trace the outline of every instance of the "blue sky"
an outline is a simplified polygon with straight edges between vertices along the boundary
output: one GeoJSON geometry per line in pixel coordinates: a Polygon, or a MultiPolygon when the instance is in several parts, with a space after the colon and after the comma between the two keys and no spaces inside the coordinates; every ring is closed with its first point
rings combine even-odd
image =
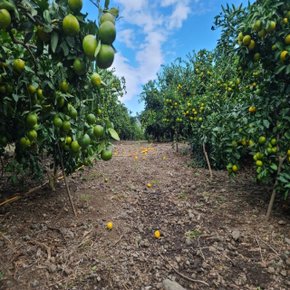
{"type": "MultiPolygon", "coordinates": [[[[211,28],[215,16],[221,12],[221,6],[227,3],[238,5],[241,3],[247,4],[247,0],[158,0],[154,1],[146,0],[111,0],[110,7],[119,7],[121,18],[116,22],[117,30],[117,38],[114,45],[118,51],[114,61],[115,72],[119,77],[124,76],[126,80],[127,93],[121,100],[134,115],[143,110],[143,104],[139,102],[139,97],[142,90],[142,85],[155,78],[162,64],[168,64],[173,61],[178,57],[184,57],[193,50],[197,51],[204,48],[210,50],[214,48],[219,37],[219,31],[212,31],[211,28]]],[[[96,8],[91,4],[89,0],[84,0],[83,12],[89,12],[89,19],[95,19],[97,14],[96,8]]]]}

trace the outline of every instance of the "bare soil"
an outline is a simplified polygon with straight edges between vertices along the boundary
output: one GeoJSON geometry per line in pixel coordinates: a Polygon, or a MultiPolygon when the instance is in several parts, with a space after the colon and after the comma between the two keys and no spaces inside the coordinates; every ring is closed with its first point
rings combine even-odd
{"type": "Polygon", "coordinates": [[[167,278],[174,280],[187,289],[290,289],[290,225],[289,204],[276,203],[271,220],[267,223],[265,215],[269,194],[268,188],[257,185],[247,172],[242,172],[235,178],[230,178],[225,171],[213,171],[214,177],[211,181],[207,169],[193,168],[190,153],[184,144],[177,154],[169,144],[152,144],[136,142],[123,142],[115,145],[115,156],[111,162],[98,162],[92,167],[76,173],[69,178],[69,182],[78,216],[74,218],[66,193],[63,181],[59,181],[56,193],[45,187],[19,200],[0,207],[0,289],[115,289],[146,290],[163,289],[162,281],[167,278]],[[113,221],[113,230],[105,229],[108,221],[113,221]],[[162,233],[159,239],[154,237],[154,230],[158,230],[162,233]]]}

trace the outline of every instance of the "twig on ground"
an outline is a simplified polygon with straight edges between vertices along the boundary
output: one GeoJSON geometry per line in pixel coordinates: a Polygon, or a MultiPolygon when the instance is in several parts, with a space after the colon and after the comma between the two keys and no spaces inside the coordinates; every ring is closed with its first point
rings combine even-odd
{"type": "Polygon", "coordinates": [[[125,235],[121,235],[119,239],[113,244],[113,248],[114,247],[121,241],[124,236],[125,235]]]}
{"type": "Polygon", "coordinates": [[[51,248],[43,243],[39,242],[34,240],[35,241],[30,241],[29,243],[38,245],[46,250],[47,254],[47,261],[50,261],[51,257],[51,248]]]}
{"type": "Polygon", "coordinates": [[[208,286],[210,285],[206,282],[201,280],[193,279],[183,274],[176,269],[162,254],[158,253],[161,258],[168,263],[168,264],[175,272],[177,274],[181,277],[187,280],[195,283],[198,283],[208,286]]]}
{"type": "Polygon", "coordinates": [[[280,256],[280,254],[270,245],[261,239],[259,240],[262,242],[267,246],[278,256],[280,256]]]}
{"type": "Polygon", "coordinates": [[[259,242],[257,236],[255,236],[255,240],[258,245],[261,258],[261,260],[264,264],[264,259],[262,254],[262,250],[259,242]]]}

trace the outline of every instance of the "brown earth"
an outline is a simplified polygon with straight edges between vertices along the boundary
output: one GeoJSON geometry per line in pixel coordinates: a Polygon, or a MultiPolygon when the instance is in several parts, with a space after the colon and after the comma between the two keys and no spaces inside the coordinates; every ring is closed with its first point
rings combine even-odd
{"type": "Polygon", "coordinates": [[[115,156],[111,162],[99,162],[93,167],[73,175],[69,180],[75,206],[78,213],[77,219],[72,213],[62,181],[58,183],[57,192],[52,192],[46,187],[17,201],[0,207],[0,289],[115,289],[146,290],[163,289],[162,281],[167,278],[174,280],[187,289],[290,289],[290,225],[289,206],[276,204],[270,223],[265,221],[265,213],[269,196],[269,189],[257,185],[246,172],[242,172],[232,179],[224,171],[215,171],[213,180],[209,180],[209,175],[206,169],[194,168],[190,166],[191,160],[187,149],[184,145],[177,154],[169,144],[153,144],[133,142],[116,144],[115,156]],[[154,238],[154,232],[157,228],[161,233],[161,239],[154,238]],[[113,221],[113,230],[105,229],[108,221],[113,221]]]}

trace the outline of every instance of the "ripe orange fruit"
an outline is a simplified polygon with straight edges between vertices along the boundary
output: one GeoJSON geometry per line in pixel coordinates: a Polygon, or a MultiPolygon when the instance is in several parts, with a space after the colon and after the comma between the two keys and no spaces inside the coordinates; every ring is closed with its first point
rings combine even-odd
{"type": "Polygon", "coordinates": [[[62,25],[63,30],[65,34],[70,36],[74,36],[80,32],[80,25],[77,19],[74,15],[70,14],[68,14],[68,15],[64,17],[62,25]]]}
{"type": "Polygon", "coordinates": [[[107,161],[111,159],[112,157],[112,151],[107,149],[106,150],[102,150],[101,155],[101,159],[105,161],[107,161]]]}
{"type": "Polygon", "coordinates": [[[74,61],[73,65],[73,69],[77,75],[84,75],[86,71],[86,67],[84,62],[79,58],[76,58],[74,61]]]}
{"type": "Polygon", "coordinates": [[[114,56],[115,52],[112,46],[104,44],[102,44],[99,52],[97,56],[97,63],[98,67],[104,69],[109,68],[112,64],[114,60],[114,56]]]}
{"type": "Polygon", "coordinates": [[[38,117],[36,113],[29,113],[26,118],[26,122],[29,127],[32,128],[37,124],[38,118],[38,117]]]}
{"type": "Polygon", "coordinates": [[[6,29],[11,23],[11,16],[8,10],[6,9],[0,9],[0,29],[6,29]]]}
{"type": "Polygon", "coordinates": [[[24,61],[21,59],[15,59],[13,63],[13,68],[16,72],[20,73],[24,70],[25,66],[25,61],[24,61]]]}
{"type": "Polygon", "coordinates": [[[106,224],[106,228],[109,230],[112,230],[113,226],[113,223],[111,221],[106,224]]]}
{"type": "Polygon", "coordinates": [[[94,86],[99,87],[100,87],[101,83],[101,76],[97,73],[93,73],[91,77],[91,82],[94,86]]]}
{"type": "Polygon", "coordinates": [[[104,134],[104,128],[100,125],[96,125],[95,127],[94,125],[93,132],[93,133],[96,138],[99,138],[103,136],[104,134]]]}
{"type": "Polygon", "coordinates": [[[61,81],[59,85],[59,89],[64,93],[68,92],[69,86],[69,85],[66,80],[62,80],[64,81],[61,81]]]}
{"type": "Polygon", "coordinates": [[[159,239],[161,235],[160,231],[158,230],[157,229],[154,233],[154,237],[157,239],[159,239]]]}
{"type": "Polygon", "coordinates": [[[288,34],[285,38],[285,43],[286,45],[290,45],[290,34],[288,34]]]}
{"type": "Polygon", "coordinates": [[[103,44],[106,44],[111,45],[114,41],[116,37],[116,29],[114,24],[110,21],[106,21],[102,23],[99,28],[99,37],[103,44]]]}
{"type": "Polygon", "coordinates": [[[83,39],[82,46],[85,54],[91,59],[93,59],[95,55],[95,53],[97,46],[97,41],[94,35],[88,34],[90,35],[86,35],[83,39]]]}
{"type": "Polygon", "coordinates": [[[238,166],[237,165],[233,165],[232,167],[232,171],[235,172],[239,171],[238,170],[238,166]]]}
{"type": "Polygon", "coordinates": [[[250,44],[251,40],[251,36],[249,35],[247,35],[243,37],[243,41],[242,41],[244,45],[248,46],[250,44]]]}
{"type": "Polygon", "coordinates": [[[100,22],[101,24],[106,21],[111,21],[109,22],[115,23],[115,16],[108,12],[107,13],[103,13],[100,19],[100,22]]]}
{"type": "Polygon", "coordinates": [[[248,109],[250,113],[255,113],[256,111],[256,107],[254,106],[250,106],[249,109],[248,109]]]}
{"type": "Polygon", "coordinates": [[[79,13],[82,8],[83,4],[83,1],[81,0],[68,0],[68,4],[70,9],[71,10],[75,13],[79,13]]]}
{"type": "Polygon", "coordinates": [[[283,62],[285,62],[286,58],[288,55],[288,51],[282,51],[280,55],[280,60],[283,62]]]}
{"type": "Polygon", "coordinates": [[[80,148],[80,146],[78,142],[78,141],[75,140],[71,142],[70,147],[72,151],[72,152],[76,153],[79,152],[80,148]]]}

